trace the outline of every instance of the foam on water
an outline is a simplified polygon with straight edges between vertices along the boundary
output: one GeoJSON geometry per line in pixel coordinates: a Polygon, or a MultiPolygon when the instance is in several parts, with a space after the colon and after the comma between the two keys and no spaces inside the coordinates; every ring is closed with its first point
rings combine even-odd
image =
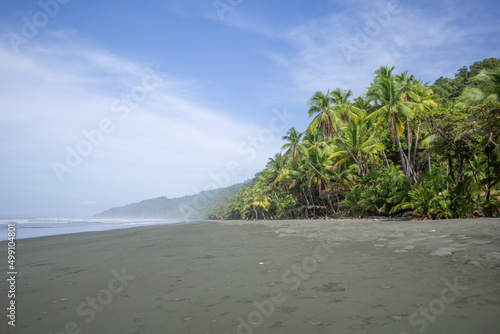
{"type": "Polygon", "coordinates": [[[33,218],[29,219],[0,219],[0,241],[7,240],[7,229],[9,224],[16,224],[16,239],[22,239],[56,235],[108,230],[157,225],[172,224],[181,222],[181,220],[169,219],[94,219],[40,218],[33,218]]]}

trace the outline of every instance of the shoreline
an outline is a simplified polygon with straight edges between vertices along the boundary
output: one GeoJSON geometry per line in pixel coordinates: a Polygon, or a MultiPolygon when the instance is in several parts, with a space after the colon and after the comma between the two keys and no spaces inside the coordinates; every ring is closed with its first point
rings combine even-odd
{"type": "Polygon", "coordinates": [[[175,224],[184,222],[179,219],[166,219],[162,220],[140,219],[109,219],[105,220],[97,219],[70,219],[62,218],[50,219],[35,218],[27,220],[0,220],[0,242],[7,240],[7,229],[8,225],[16,225],[16,240],[22,240],[50,236],[65,235],[92,232],[101,232],[113,230],[125,229],[148,226],[157,226],[175,224]]]}
{"type": "MultiPolygon", "coordinates": [[[[350,220],[260,221],[202,221],[43,237],[18,240],[17,323],[14,331],[3,318],[0,328],[9,333],[56,333],[80,329],[82,333],[115,332],[137,334],[173,332],[178,333],[347,333],[414,333],[426,326],[428,332],[495,333],[500,329],[500,283],[498,279],[500,264],[500,219],[402,222],[350,220]],[[419,313],[421,307],[431,311],[432,321],[419,313]],[[455,286],[456,294],[447,291],[441,299],[442,292],[455,286]]],[[[0,243],[1,256],[6,259],[6,243],[0,243]]],[[[2,307],[6,306],[6,289],[2,286],[2,307]]],[[[6,272],[6,261],[0,261],[0,271],[6,272]]]]}

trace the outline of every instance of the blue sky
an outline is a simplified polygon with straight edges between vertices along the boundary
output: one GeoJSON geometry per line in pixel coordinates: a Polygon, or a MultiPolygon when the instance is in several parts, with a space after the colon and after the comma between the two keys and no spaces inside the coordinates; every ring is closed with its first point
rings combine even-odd
{"type": "Polygon", "coordinates": [[[352,90],[355,95],[362,94],[373,78],[373,72],[382,65],[395,65],[397,71],[408,71],[424,81],[432,82],[441,76],[452,77],[460,67],[490,57],[500,57],[500,6],[497,1],[408,1],[345,1],[177,0],[155,1],[3,0],[0,4],[0,187],[0,216],[88,217],[105,209],[159,196],[178,197],[252,178],[282,146],[281,137],[292,125],[303,131],[308,123],[306,102],[315,91],[339,88],[352,90]]]}

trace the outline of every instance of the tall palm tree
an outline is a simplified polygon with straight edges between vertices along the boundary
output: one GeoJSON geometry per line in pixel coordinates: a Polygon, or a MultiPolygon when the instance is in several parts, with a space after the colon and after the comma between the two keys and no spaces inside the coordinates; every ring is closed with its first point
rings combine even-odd
{"type": "Polygon", "coordinates": [[[311,168],[307,168],[309,165],[304,165],[304,170],[305,176],[307,180],[307,186],[311,189],[315,189],[320,196],[321,197],[326,197],[333,213],[335,213],[335,210],[331,201],[329,194],[322,196],[322,191],[327,188],[331,187],[331,182],[326,180],[323,176],[328,175],[332,170],[332,166],[331,161],[328,156],[329,150],[323,150],[317,147],[311,147],[308,151],[309,158],[311,162],[311,168]]]}
{"type": "Polygon", "coordinates": [[[290,158],[294,167],[297,168],[298,166],[298,161],[300,154],[299,152],[300,148],[300,144],[302,139],[303,133],[299,132],[293,127],[287,131],[285,136],[282,137],[282,140],[288,141],[282,146],[282,150],[286,150],[285,155],[290,158]]]}
{"type": "MultiPolygon", "coordinates": [[[[414,80],[413,82],[411,91],[409,93],[410,100],[416,103],[414,106],[414,113],[416,117],[420,113],[425,112],[429,112],[433,109],[439,105],[434,101],[437,97],[427,83],[423,83],[422,81],[418,80],[414,80]]],[[[414,171],[416,170],[417,154],[418,146],[420,138],[421,121],[417,121],[417,126],[415,138],[415,146],[413,156],[413,162],[412,166],[414,171]]],[[[431,169],[430,154],[429,146],[427,144],[427,154],[429,173],[431,173],[431,169]]],[[[427,136],[427,127],[425,130],[425,139],[427,136]]],[[[411,160],[410,152],[408,155],[409,160],[411,160]]]]}
{"type": "Polygon", "coordinates": [[[333,100],[331,96],[329,91],[324,95],[321,91],[317,91],[310,99],[307,104],[310,105],[308,112],[309,117],[315,116],[308,129],[311,133],[316,129],[322,130],[324,138],[331,138],[332,136],[333,123],[336,121],[336,116],[334,112],[333,105],[333,100]]]}
{"type": "MultiPolygon", "coordinates": [[[[342,143],[344,147],[349,153],[351,157],[359,167],[361,171],[364,171],[362,167],[344,142],[342,137],[339,132],[343,123],[333,104],[334,100],[328,91],[326,95],[319,91],[317,91],[307,103],[311,106],[308,112],[309,117],[316,115],[310,124],[308,129],[311,133],[316,129],[322,129],[324,138],[332,138],[332,131],[342,143]]],[[[347,97],[347,93],[343,94],[341,90],[337,88],[336,92],[347,97]]]]}
{"type": "Polygon", "coordinates": [[[333,108],[340,119],[344,125],[345,125],[350,118],[356,117],[356,113],[354,112],[355,106],[351,103],[350,98],[352,95],[352,90],[344,90],[337,88],[329,93],[331,99],[335,105],[333,108]]]}
{"type": "MultiPolygon", "coordinates": [[[[368,172],[368,162],[375,162],[379,153],[384,149],[384,145],[378,140],[377,133],[371,125],[373,124],[365,119],[361,114],[361,118],[356,122],[350,122],[345,126],[343,131],[345,138],[345,142],[353,154],[355,154],[363,169],[358,172],[365,176],[368,172]]],[[[350,154],[345,150],[338,150],[329,155],[330,158],[339,158],[333,167],[334,170],[335,168],[349,160],[350,154]]]]}
{"type": "MultiPolygon", "coordinates": [[[[383,123],[388,124],[390,130],[393,143],[397,142],[400,154],[402,168],[411,183],[412,174],[408,167],[408,158],[403,150],[401,143],[401,138],[404,134],[406,119],[411,119],[413,115],[413,111],[415,103],[408,100],[408,94],[410,90],[410,80],[399,80],[391,74],[394,67],[390,68],[386,67],[382,67],[374,73],[378,76],[369,88],[368,96],[377,103],[377,109],[367,117],[368,120],[372,119],[376,120],[376,129],[383,123]]],[[[398,79],[406,79],[404,76],[398,79]]]]}
{"type": "Polygon", "coordinates": [[[264,212],[268,211],[271,205],[271,203],[268,197],[265,193],[264,191],[258,191],[254,197],[253,202],[254,210],[255,212],[256,220],[258,220],[258,211],[260,208],[262,216],[265,220],[266,218],[264,212]]]}
{"type": "Polygon", "coordinates": [[[381,66],[381,67],[374,72],[374,73],[376,76],[375,81],[380,78],[384,79],[388,79],[392,77],[393,77],[392,71],[393,72],[395,68],[394,66],[388,67],[390,66],[381,66]]]}
{"type": "Polygon", "coordinates": [[[276,187],[284,180],[286,172],[286,160],[282,153],[276,153],[274,157],[269,159],[268,168],[264,170],[262,177],[265,181],[270,187],[272,191],[274,196],[278,203],[283,214],[288,218],[288,216],[284,209],[281,201],[276,193],[276,187]]]}
{"type": "Polygon", "coordinates": [[[299,156],[305,160],[319,175],[323,177],[327,183],[331,182],[319,171],[311,164],[307,157],[307,152],[304,147],[300,141],[304,133],[299,133],[295,128],[291,128],[287,133],[287,135],[282,137],[283,140],[288,140],[289,142],[283,145],[282,149],[286,149],[288,150],[284,153],[288,156],[292,158],[293,163],[296,168],[298,167],[298,160],[299,156]]]}

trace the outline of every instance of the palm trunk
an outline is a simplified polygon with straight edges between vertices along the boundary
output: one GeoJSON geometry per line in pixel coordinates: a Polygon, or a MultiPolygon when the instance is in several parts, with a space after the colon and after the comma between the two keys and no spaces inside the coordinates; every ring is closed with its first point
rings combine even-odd
{"type": "Polygon", "coordinates": [[[459,154],[457,160],[457,183],[461,181],[463,176],[463,160],[464,158],[462,154],[459,154]]]}
{"type": "Polygon", "coordinates": [[[417,152],[418,146],[420,125],[419,125],[417,129],[416,137],[416,141],[415,145],[413,161],[413,169],[415,172],[416,168],[416,162],[417,152]]]}
{"type": "Polygon", "coordinates": [[[308,206],[310,205],[309,202],[309,198],[308,200],[307,196],[303,188],[302,191],[302,192],[307,204],[306,207],[305,211],[306,219],[308,219],[308,206]]]}
{"type": "Polygon", "coordinates": [[[471,168],[472,174],[476,184],[480,184],[479,183],[477,176],[477,175],[474,168],[472,164],[468,158],[465,158],[465,160],[471,168]]]}
{"type": "Polygon", "coordinates": [[[456,181],[454,172],[452,162],[453,164],[452,159],[452,158],[450,154],[448,154],[448,165],[449,175],[451,175],[452,180],[456,181]]]}
{"type": "MultiPolygon", "coordinates": [[[[429,145],[427,142],[427,149],[428,159],[429,175],[432,175],[431,166],[431,159],[429,145]]],[[[426,138],[427,136],[427,127],[426,129],[426,138]]]]}
{"type": "Polygon", "coordinates": [[[487,203],[489,202],[491,194],[491,189],[492,185],[493,185],[491,181],[490,162],[490,156],[488,153],[487,158],[487,190],[486,199],[487,203]]]}
{"type": "Polygon", "coordinates": [[[313,219],[316,219],[316,206],[314,200],[314,198],[312,194],[312,190],[310,188],[309,192],[309,196],[310,194],[311,201],[313,208],[313,219]]]}
{"type": "Polygon", "coordinates": [[[447,165],[446,166],[446,191],[449,191],[450,189],[450,182],[449,184],[448,180],[450,177],[450,168],[449,164],[447,165]]]}
{"type": "Polygon", "coordinates": [[[399,134],[397,130],[398,129],[395,129],[396,137],[397,137],[397,141],[400,153],[401,163],[401,165],[403,169],[403,171],[407,177],[410,184],[410,188],[412,185],[411,178],[407,169],[406,161],[404,157],[405,155],[401,145],[399,134]]]}
{"type": "Polygon", "coordinates": [[[331,201],[330,194],[327,194],[327,197],[329,205],[332,210],[333,214],[336,215],[336,214],[335,210],[331,201]]]}
{"type": "Polygon", "coordinates": [[[287,192],[287,194],[289,197],[289,202],[292,209],[291,214],[292,212],[292,217],[294,220],[295,216],[295,207],[293,205],[292,201],[290,197],[290,193],[288,188],[285,184],[285,188],[287,192]]]}
{"type": "MultiPolygon", "coordinates": [[[[407,118],[407,143],[408,149],[407,158],[408,168],[407,168],[410,172],[411,168],[411,152],[412,142],[410,126],[409,122],[409,118],[407,118]]],[[[414,171],[414,168],[413,169],[414,171]]]]}
{"type": "MultiPolygon", "coordinates": [[[[385,164],[388,170],[390,169],[390,165],[387,158],[385,151],[386,150],[382,150],[383,155],[385,164]]],[[[377,140],[380,144],[380,141],[377,137],[377,140]]]]}
{"type": "Polygon", "coordinates": [[[387,158],[385,151],[386,150],[382,150],[383,155],[385,164],[388,170],[390,169],[390,165],[387,158]]]}

